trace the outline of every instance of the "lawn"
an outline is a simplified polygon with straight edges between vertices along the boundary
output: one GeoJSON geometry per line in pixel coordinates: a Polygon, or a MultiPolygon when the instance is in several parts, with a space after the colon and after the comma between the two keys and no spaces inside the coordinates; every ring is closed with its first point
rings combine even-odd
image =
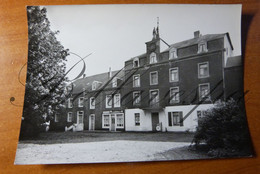
{"type": "Polygon", "coordinates": [[[110,132],[98,131],[92,132],[88,131],[84,131],[82,132],[47,132],[41,133],[38,137],[20,141],[22,143],[46,144],[72,143],[92,142],[107,141],[121,140],[140,141],[145,141],[168,142],[191,142],[193,138],[194,134],[192,133],[183,133],[161,132],[110,132]]]}

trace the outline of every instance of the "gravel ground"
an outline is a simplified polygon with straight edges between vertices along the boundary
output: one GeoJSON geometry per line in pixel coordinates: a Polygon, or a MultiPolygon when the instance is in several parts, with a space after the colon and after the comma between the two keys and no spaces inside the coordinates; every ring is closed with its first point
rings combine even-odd
{"type": "Polygon", "coordinates": [[[111,162],[123,162],[146,161],[182,160],[185,159],[200,159],[206,156],[187,150],[193,138],[193,134],[189,133],[155,132],[111,132],[97,131],[93,132],[87,131],[82,132],[48,132],[40,134],[37,138],[19,141],[19,142],[16,154],[15,164],[51,164],[74,163],[88,163],[111,162]]]}
{"type": "Polygon", "coordinates": [[[181,158],[180,154],[174,154],[171,158],[162,154],[168,151],[173,151],[175,148],[186,147],[191,143],[183,142],[165,142],[143,141],[134,141],[118,140],[116,141],[88,142],[84,143],[78,143],[48,144],[29,144],[19,143],[18,148],[16,154],[15,164],[51,164],[74,163],[88,163],[111,162],[124,162],[145,161],[172,160],[181,158]]]}

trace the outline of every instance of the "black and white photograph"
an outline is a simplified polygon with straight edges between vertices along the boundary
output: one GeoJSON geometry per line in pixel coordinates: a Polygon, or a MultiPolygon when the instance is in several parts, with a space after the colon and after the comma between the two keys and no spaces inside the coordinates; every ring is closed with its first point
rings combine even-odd
{"type": "Polygon", "coordinates": [[[16,153],[15,164],[62,164],[161,161],[253,157],[253,150],[247,122],[244,97],[248,91],[244,91],[243,84],[244,75],[243,66],[244,61],[241,51],[241,15],[242,5],[204,5],[196,4],[192,5],[172,4],[136,4],[132,5],[67,5],[45,6],[27,6],[28,38],[28,58],[21,70],[27,70],[24,101],[19,140],[16,153]]]}

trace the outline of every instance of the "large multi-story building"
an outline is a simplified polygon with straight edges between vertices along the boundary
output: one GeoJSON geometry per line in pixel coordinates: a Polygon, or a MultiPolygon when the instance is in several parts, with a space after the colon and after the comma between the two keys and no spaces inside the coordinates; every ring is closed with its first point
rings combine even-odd
{"type": "Polygon", "coordinates": [[[152,40],[146,43],[146,51],[144,54],[137,56],[125,61],[125,66],[122,70],[105,73],[83,78],[75,81],[73,85],[72,96],[68,100],[65,114],[56,116],[52,124],[54,128],[61,127],[78,131],[83,130],[107,130],[114,131],[118,130],[133,131],[195,131],[198,124],[198,118],[203,116],[204,111],[212,107],[215,101],[220,100],[225,100],[232,96],[238,97],[242,95],[243,91],[243,82],[241,62],[241,56],[232,57],[233,49],[230,37],[228,33],[220,34],[213,34],[201,35],[199,31],[194,32],[194,38],[181,42],[169,45],[159,37],[159,28],[153,30],[153,35],[152,40]],[[161,44],[166,44],[168,49],[161,51],[161,44]]]}

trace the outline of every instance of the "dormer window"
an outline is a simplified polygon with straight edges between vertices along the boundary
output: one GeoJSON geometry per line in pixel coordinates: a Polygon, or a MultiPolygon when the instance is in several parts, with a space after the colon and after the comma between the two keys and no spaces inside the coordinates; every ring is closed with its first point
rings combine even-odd
{"type": "Polygon", "coordinates": [[[139,58],[135,57],[137,58],[134,58],[133,63],[133,67],[135,68],[140,66],[139,63],[139,58]]]}
{"type": "Polygon", "coordinates": [[[112,83],[112,87],[114,87],[112,88],[117,87],[117,82],[118,78],[113,78],[112,83]]]}
{"type": "Polygon", "coordinates": [[[170,48],[169,55],[169,59],[172,59],[177,58],[177,52],[176,48],[172,48],[171,50],[170,48]]]}
{"type": "Polygon", "coordinates": [[[203,41],[199,43],[198,46],[198,53],[201,53],[209,51],[207,49],[207,42],[205,41],[203,41]]]}
{"type": "Polygon", "coordinates": [[[157,63],[157,58],[155,53],[153,51],[150,55],[150,64],[157,63]]]}
{"type": "Polygon", "coordinates": [[[92,90],[94,90],[98,89],[98,86],[100,82],[96,81],[95,80],[92,84],[92,90]]]}

